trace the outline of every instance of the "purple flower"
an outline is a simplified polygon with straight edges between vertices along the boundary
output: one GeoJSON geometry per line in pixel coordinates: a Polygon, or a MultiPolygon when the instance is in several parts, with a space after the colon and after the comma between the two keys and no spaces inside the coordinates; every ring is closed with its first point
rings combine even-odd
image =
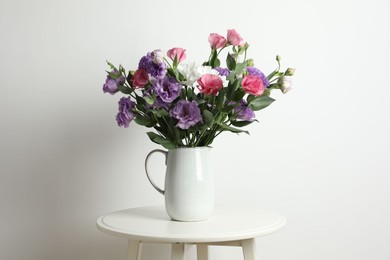
{"type": "Polygon", "coordinates": [[[253,121],[255,117],[255,115],[254,111],[249,108],[246,101],[242,99],[240,102],[240,103],[234,110],[234,114],[235,112],[237,114],[237,118],[244,121],[253,121]]]}
{"type": "MultiPolygon", "coordinates": [[[[107,75],[106,81],[104,85],[103,86],[103,92],[105,93],[109,93],[112,95],[118,92],[119,91],[118,86],[124,84],[125,80],[126,79],[122,76],[116,79],[113,78],[109,75],[107,75]]],[[[117,71],[113,70],[112,73],[117,73],[117,71]]]]}
{"type": "Polygon", "coordinates": [[[201,114],[197,102],[193,101],[192,102],[184,100],[179,100],[176,104],[174,108],[170,111],[170,116],[178,120],[178,122],[176,126],[182,129],[187,129],[195,125],[199,122],[201,121],[201,114]]]}
{"type": "Polygon", "coordinates": [[[258,69],[254,67],[250,66],[249,66],[246,68],[249,75],[253,75],[258,77],[262,80],[264,87],[268,87],[269,86],[269,82],[267,78],[264,74],[263,72],[262,72],[258,69]]]}
{"type": "Polygon", "coordinates": [[[128,127],[130,122],[134,119],[134,115],[132,111],[135,105],[133,101],[131,101],[130,97],[123,97],[119,100],[118,105],[119,103],[119,111],[116,117],[116,118],[118,125],[118,126],[127,128],[128,127]]]}
{"type": "Polygon", "coordinates": [[[149,52],[147,55],[142,57],[139,63],[139,65],[138,69],[145,69],[148,73],[151,76],[157,79],[163,79],[167,72],[167,68],[165,63],[163,62],[157,62],[160,60],[156,57],[159,55],[157,52],[149,52]]]}
{"type": "Polygon", "coordinates": [[[155,81],[154,85],[153,83],[153,88],[157,97],[158,97],[163,101],[167,103],[170,103],[179,96],[181,91],[181,87],[180,83],[177,82],[176,79],[172,78],[165,77],[164,79],[155,81]]]}
{"type": "Polygon", "coordinates": [[[229,69],[220,67],[215,67],[214,69],[218,71],[220,76],[225,76],[227,77],[230,73],[229,69]]]}

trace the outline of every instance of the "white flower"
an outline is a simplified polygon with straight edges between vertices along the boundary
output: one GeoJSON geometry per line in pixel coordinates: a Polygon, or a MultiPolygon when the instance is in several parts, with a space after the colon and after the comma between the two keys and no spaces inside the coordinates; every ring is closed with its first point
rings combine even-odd
{"type": "Polygon", "coordinates": [[[226,78],[226,76],[222,76],[220,77],[223,83],[223,87],[227,87],[229,83],[229,82],[226,78]]]}
{"type": "Polygon", "coordinates": [[[292,82],[291,77],[285,76],[282,77],[278,79],[280,80],[278,80],[280,85],[280,88],[283,93],[284,94],[291,90],[292,88],[292,82]]]}
{"type": "Polygon", "coordinates": [[[218,71],[217,71],[213,69],[209,66],[203,66],[199,65],[199,66],[194,62],[190,62],[192,63],[180,63],[178,67],[178,71],[183,75],[185,79],[182,83],[186,84],[187,86],[191,86],[201,77],[206,74],[208,74],[219,75],[218,71]]]}
{"type": "Polygon", "coordinates": [[[164,60],[164,53],[159,49],[155,50],[154,50],[151,55],[154,63],[157,64],[159,64],[163,62],[164,60]]]}

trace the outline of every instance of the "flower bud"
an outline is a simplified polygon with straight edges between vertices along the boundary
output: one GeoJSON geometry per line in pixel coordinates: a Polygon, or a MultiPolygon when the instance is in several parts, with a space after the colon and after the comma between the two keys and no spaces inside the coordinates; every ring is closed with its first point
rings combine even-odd
{"type": "Polygon", "coordinates": [[[254,66],[254,60],[253,59],[249,59],[247,60],[246,61],[246,65],[249,66],[254,66]]]}
{"type": "Polygon", "coordinates": [[[283,76],[279,78],[278,83],[283,94],[285,94],[291,90],[292,88],[292,82],[291,77],[285,76],[283,76]]]}
{"type": "Polygon", "coordinates": [[[284,74],[287,76],[293,76],[295,71],[295,68],[288,68],[285,72],[284,74]]]}
{"type": "Polygon", "coordinates": [[[151,55],[152,59],[155,64],[158,64],[163,63],[164,59],[164,53],[159,49],[155,50],[151,53],[151,55]]]}
{"type": "Polygon", "coordinates": [[[281,58],[278,54],[276,57],[276,59],[279,63],[281,59],[281,58]]]}

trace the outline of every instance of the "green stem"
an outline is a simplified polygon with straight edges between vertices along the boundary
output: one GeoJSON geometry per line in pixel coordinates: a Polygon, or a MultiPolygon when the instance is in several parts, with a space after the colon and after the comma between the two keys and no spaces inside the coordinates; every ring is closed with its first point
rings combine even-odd
{"type": "Polygon", "coordinates": [[[170,68],[174,68],[173,67],[170,63],[168,59],[167,60],[165,56],[164,58],[164,61],[168,64],[170,68]]]}
{"type": "Polygon", "coordinates": [[[169,123],[167,121],[164,115],[163,117],[162,117],[167,126],[169,131],[174,139],[172,140],[176,140],[174,132],[171,128],[169,123]]]}
{"type": "Polygon", "coordinates": [[[223,47],[218,51],[217,56],[218,57],[222,50],[226,48],[228,46],[225,46],[223,47]]]}

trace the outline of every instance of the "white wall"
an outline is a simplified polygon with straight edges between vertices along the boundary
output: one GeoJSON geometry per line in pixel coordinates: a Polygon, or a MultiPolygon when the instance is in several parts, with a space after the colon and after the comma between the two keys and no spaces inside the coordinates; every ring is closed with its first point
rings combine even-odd
{"type": "MultiPolygon", "coordinates": [[[[133,69],[141,56],[152,49],[179,46],[187,49],[188,59],[201,61],[208,56],[208,34],[212,32],[224,33],[229,28],[236,28],[251,45],[249,54],[260,68],[269,71],[274,68],[274,55],[281,54],[284,66],[296,66],[295,89],[287,95],[276,95],[277,101],[269,108],[258,113],[260,124],[250,127],[251,136],[223,135],[214,143],[218,203],[236,202],[274,209],[288,216],[288,226],[278,233],[258,239],[259,259],[324,260],[364,259],[390,260],[390,208],[390,140],[389,136],[390,84],[388,79],[390,54],[390,2],[385,0],[357,1],[228,1],[161,1],[155,0],[69,1],[0,1],[0,148],[0,260],[83,259],[126,259],[126,241],[102,234],[95,227],[95,219],[103,213],[119,209],[163,203],[163,198],[148,184],[143,171],[143,161],[146,154],[157,146],[148,141],[145,129],[135,124],[126,130],[118,128],[115,123],[118,96],[103,95],[101,87],[105,79],[106,59],[133,69]]],[[[148,246],[144,259],[161,259],[170,253],[165,245],[148,246]]],[[[228,260],[241,258],[239,250],[215,248],[211,256],[228,260]]]]}

